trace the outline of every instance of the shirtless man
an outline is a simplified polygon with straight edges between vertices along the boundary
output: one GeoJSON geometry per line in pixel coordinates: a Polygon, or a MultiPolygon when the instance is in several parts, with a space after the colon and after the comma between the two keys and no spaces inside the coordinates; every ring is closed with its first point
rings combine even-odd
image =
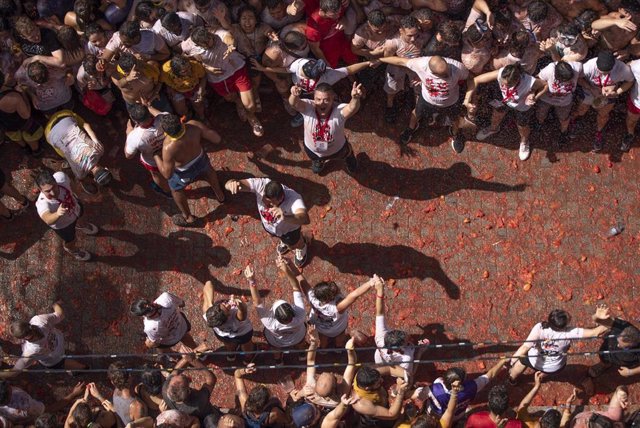
{"type": "Polygon", "coordinates": [[[119,59],[116,72],[112,76],[113,83],[120,89],[128,109],[134,104],[142,104],[143,100],[150,101],[152,106],[161,111],[171,111],[169,103],[161,92],[162,85],[159,80],[160,74],[158,68],[152,65],[138,60],[132,55],[122,53],[119,59]]]}
{"type": "Polygon", "coordinates": [[[154,155],[154,159],[161,174],[168,180],[173,198],[181,213],[173,216],[172,221],[177,225],[182,227],[193,226],[197,218],[191,214],[184,188],[190,184],[200,179],[207,181],[214,191],[217,200],[222,203],[224,199],[224,194],[217,177],[201,144],[201,139],[203,138],[214,143],[219,143],[221,139],[218,133],[208,128],[198,121],[192,120],[182,124],[178,116],[171,114],[161,115],[160,125],[166,136],[162,148],[162,156],[157,151],[154,155]]]}
{"type": "Polygon", "coordinates": [[[625,4],[626,7],[610,13],[591,23],[591,29],[600,32],[600,43],[602,47],[613,52],[614,54],[623,55],[629,53],[624,50],[636,36],[638,25],[640,22],[640,10],[637,10],[635,5],[625,4]]]}

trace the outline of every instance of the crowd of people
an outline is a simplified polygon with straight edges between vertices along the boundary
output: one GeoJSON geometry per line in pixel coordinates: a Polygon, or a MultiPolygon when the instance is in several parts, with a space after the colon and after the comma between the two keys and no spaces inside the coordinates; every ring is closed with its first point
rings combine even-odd
{"type": "MultiPolygon", "coordinates": [[[[507,115],[514,117],[519,137],[519,160],[529,159],[534,135],[544,127],[559,127],[558,147],[566,146],[592,107],[596,117],[592,152],[604,150],[607,124],[617,105],[626,109],[626,132],[615,151],[628,152],[635,141],[635,127],[640,116],[640,4],[635,0],[246,0],[0,0],[0,128],[6,141],[18,143],[27,156],[40,157],[47,143],[61,157],[55,171],[45,166],[35,173],[37,214],[60,238],[68,256],[86,262],[93,256],[77,244],[77,234],[96,235],[100,229],[86,220],[78,193],[97,194],[114,179],[102,159],[106,148],[87,117],[102,118],[112,126],[126,126],[125,158],[138,158],[159,198],[173,199],[180,213],[171,218],[179,228],[201,225],[190,209],[185,189],[196,181],[207,181],[219,203],[253,192],[264,231],[277,239],[277,266],[291,285],[292,297],[265,304],[251,265],[245,269],[251,301],[220,295],[210,280],[203,287],[202,317],[215,336],[235,377],[237,407],[222,410],[214,400],[218,371],[208,365],[207,355],[218,351],[211,342],[196,342],[181,298],[166,291],[154,300],[136,299],[129,310],[143,322],[147,349],[162,356],[138,374],[122,360],[108,366],[109,394],[103,384],[79,382],[66,397],[45,405],[15,384],[33,367],[82,373],[87,361],[65,357],[65,339],[57,325],[65,318],[61,303],[53,304],[53,312],[11,323],[10,335],[22,345],[22,356],[0,373],[0,420],[4,426],[69,427],[339,427],[479,427],[606,428],[640,422],[629,410],[628,388],[617,387],[606,411],[575,411],[577,391],[558,409],[535,412],[529,408],[543,381],[566,368],[568,351],[573,341],[601,337],[600,361],[585,372],[582,392],[589,395],[598,376],[616,371],[623,378],[640,375],[640,330],[627,321],[614,317],[604,304],[596,307],[592,328],[572,327],[570,314],[557,308],[535,327],[511,358],[501,359],[482,376],[470,379],[461,367],[450,367],[434,380],[415,378],[419,361],[432,348],[427,339],[413,343],[406,330],[390,328],[385,313],[385,280],[376,275],[347,294],[333,281],[309,284],[300,270],[309,260],[302,226],[311,222],[302,196],[292,188],[268,178],[249,178],[220,182],[206,152],[206,144],[223,140],[216,130],[217,109],[226,100],[256,139],[264,137],[261,97],[271,93],[283,110],[270,113],[287,117],[292,127],[303,127],[303,147],[314,173],[320,174],[328,161],[343,161],[348,174],[359,174],[356,153],[345,132],[345,121],[357,114],[362,102],[381,96],[384,122],[407,124],[396,140],[402,148],[415,139],[419,127],[448,126],[452,150],[461,154],[468,139],[484,141],[499,133],[507,115]],[[264,358],[306,366],[306,381],[303,388],[286,387],[287,399],[281,402],[267,386],[245,384],[264,358]],[[375,334],[372,339],[348,326],[350,305],[370,291],[375,294],[375,334]],[[516,408],[510,407],[510,388],[526,370],[535,372],[533,387],[516,408]],[[334,359],[345,371],[317,373],[316,354],[327,348],[340,351],[334,359]],[[257,350],[250,313],[253,309],[264,330],[266,357],[257,350]],[[468,412],[481,390],[488,389],[488,410],[468,412]],[[357,362],[367,345],[375,345],[372,364],[357,362]],[[343,103],[334,86],[343,79],[351,90],[343,103]],[[191,386],[190,369],[203,373],[204,383],[198,388],[191,386]]],[[[0,169],[0,191],[15,200],[16,210],[0,203],[0,219],[10,222],[33,204],[11,184],[10,171],[0,169]]]]}

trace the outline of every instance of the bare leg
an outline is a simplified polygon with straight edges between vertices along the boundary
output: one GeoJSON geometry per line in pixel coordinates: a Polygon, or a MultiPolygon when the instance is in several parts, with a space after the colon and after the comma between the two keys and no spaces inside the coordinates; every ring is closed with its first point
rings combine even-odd
{"type": "Polygon", "coordinates": [[[162,176],[159,172],[154,171],[150,171],[151,176],[153,181],[164,191],[168,193],[171,191],[169,187],[167,179],[162,176]]]}
{"type": "Polygon", "coordinates": [[[188,331],[181,339],[181,343],[185,346],[194,350],[198,348],[198,344],[194,339],[188,331]]]}
{"type": "Polygon", "coordinates": [[[635,130],[638,120],[640,120],[640,115],[638,115],[627,112],[626,121],[626,125],[627,133],[631,135],[635,135],[635,130]]]}
{"type": "Polygon", "coordinates": [[[184,191],[185,190],[173,191],[172,189],[171,193],[173,197],[174,201],[178,207],[186,221],[190,223],[194,222],[197,219],[191,214],[190,209],[188,204],[188,200],[184,191]]]}
{"type": "Polygon", "coordinates": [[[254,97],[252,91],[247,91],[243,92],[240,92],[240,99],[246,111],[247,120],[252,128],[252,132],[258,137],[262,136],[264,132],[261,124],[255,114],[255,110],[256,106],[254,97]]]}
{"type": "Polygon", "coordinates": [[[214,191],[217,200],[221,203],[225,201],[225,196],[218,179],[216,171],[212,168],[209,168],[205,174],[204,178],[209,184],[214,191]]]}
{"type": "Polygon", "coordinates": [[[490,129],[494,131],[498,130],[499,127],[507,112],[494,109],[492,113],[490,128],[490,129]]]}
{"type": "Polygon", "coordinates": [[[531,130],[529,126],[523,126],[517,125],[517,128],[520,135],[521,142],[525,142],[527,141],[530,134],[530,130],[531,130]]]}
{"type": "Polygon", "coordinates": [[[525,371],[527,367],[518,359],[514,365],[513,365],[509,371],[509,376],[510,380],[514,381],[525,371]]]}
{"type": "Polygon", "coordinates": [[[347,336],[346,332],[342,332],[342,333],[335,337],[335,347],[338,348],[343,348],[348,340],[348,336],[347,336]]]}
{"type": "Polygon", "coordinates": [[[610,114],[614,107],[614,104],[610,104],[598,110],[596,128],[597,131],[602,131],[606,125],[609,119],[610,114]]]}
{"type": "Polygon", "coordinates": [[[75,360],[69,359],[65,359],[64,364],[65,371],[66,370],[78,370],[85,369],[88,367],[87,365],[75,360]]]}

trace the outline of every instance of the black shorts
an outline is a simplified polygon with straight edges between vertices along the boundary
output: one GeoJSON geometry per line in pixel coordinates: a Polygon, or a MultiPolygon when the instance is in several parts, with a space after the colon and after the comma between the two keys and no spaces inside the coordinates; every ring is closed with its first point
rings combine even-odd
{"type": "Polygon", "coordinates": [[[441,107],[428,103],[420,94],[416,107],[416,116],[418,120],[420,120],[430,114],[437,113],[443,116],[447,116],[453,120],[459,117],[461,111],[461,107],[459,102],[447,107],[441,107]]]}
{"type": "Polygon", "coordinates": [[[500,112],[509,113],[514,113],[517,125],[523,127],[530,127],[533,122],[535,115],[535,108],[531,107],[528,111],[520,111],[505,105],[495,109],[500,112]]]}
{"type": "Polygon", "coordinates": [[[348,157],[353,155],[353,150],[349,142],[345,138],[345,143],[343,147],[336,153],[325,157],[321,157],[317,155],[309,149],[303,144],[304,149],[309,158],[313,161],[319,161],[317,160],[323,161],[335,159],[345,159],[348,157]]]}
{"type": "Polygon", "coordinates": [[[45,366],[41,364],[40,365],[43,369],[50,370],[63,370],[65,367],[65,360],[63,357],[58,363],[52,366],[45,366]]]}
{"type": "MultiPolygon", "coordinates": [[[[187,325],[187,330],[185,334],[185,335],[191,331],[191,324],[185,315],[181,311],[180,315],[182,316],[185,321],[187,325]]],[[[180,340],[170,345],[158,345],[158,348],[163,349],[168,349],[173,347],[179,343],[181,342],[182,338],[180,340]]]]}
{"type": "Polygon", "coordinates": [[[283,243],[289,246],[292,246],[299,242],[299,241],[301,237],[301,227],[293,231],[289,232],[288,232],[281,236],[278,236],[268,231],[267,232],[271,235],[280,239],[282,243],[283,243]]]}
{"type": "Polygon", "coordinates": [[[218,339],[224,343],[232,343],[238,345],[242,345],[248,343],[252,340],[253,334],[253,330],[243,335],[233,337],[221,336],[214,330],[214,334],[218,339]]]}
{"type": "Polygon", "coordinates": [[[76,240],[76,227],[78,219],[82,218],[83,212],[83,208],[82,204],[78,201],[79,206],[80,210],[78,217],[73,223],[63,228],[59,229],[53,229],[56,234],[66,243],[70,243],[76,240]]]}
{"type": "Polygon", "coordinates": [[[528,356],[524,356],[526,357],[520,357],[519,359],[522,364],[526,367],[533,369],[535,371],[539,371],[546,374],[552,374],[557,373],[564,369],[566,366],[566,362],[562,367],[555,371],[551,372],[538,369],[534,367],[530,360],[528,356]]]}

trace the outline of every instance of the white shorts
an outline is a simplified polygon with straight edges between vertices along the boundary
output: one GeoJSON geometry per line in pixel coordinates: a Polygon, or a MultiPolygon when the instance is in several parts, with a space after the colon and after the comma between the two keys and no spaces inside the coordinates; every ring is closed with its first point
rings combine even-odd
{"type": "MultiPolygon", "coordinates": [[[[403,67],[392,65],[387,65],[386,72],[386,80],[383,88],[386,93],[391,95],[403,91],[405,88],[405,81],[407,77],[411,80],[419,78],[414,72],[413,72],[403,67]]],[[[416,93],[417,93],[421,90],[419,85],[413,88],[416,93]]]]}

